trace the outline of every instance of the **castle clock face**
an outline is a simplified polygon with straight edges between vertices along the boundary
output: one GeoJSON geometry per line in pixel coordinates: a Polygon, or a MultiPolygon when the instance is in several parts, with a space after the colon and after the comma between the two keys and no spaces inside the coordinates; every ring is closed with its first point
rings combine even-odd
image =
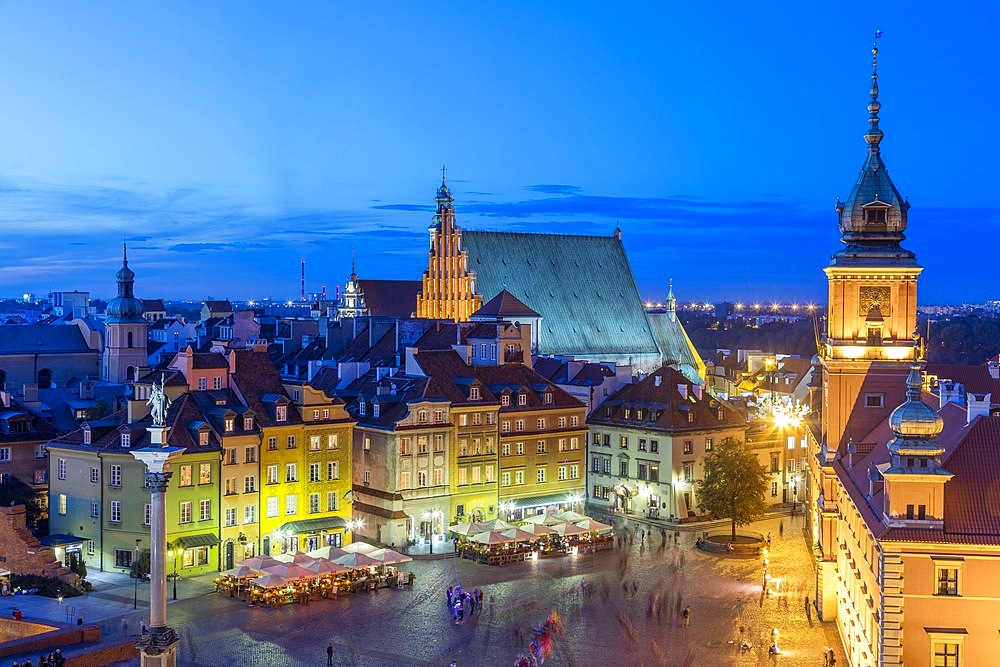
{"type": "Polygon", "coordinates": [[[883,317],[887,317],[891,315],[890,304],[890,296],[891,292],[889,286],[860,286],[859,305],[859,317],[865,317],[870,313],[873,308],[878,308],[883,317]]]}

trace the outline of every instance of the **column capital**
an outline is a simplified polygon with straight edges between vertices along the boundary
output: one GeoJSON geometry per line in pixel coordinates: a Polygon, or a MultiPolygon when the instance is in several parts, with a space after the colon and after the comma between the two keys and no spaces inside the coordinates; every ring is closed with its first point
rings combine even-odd
{"type": "Polygon", "coordinates": [[[165,493],[167,489],[168,483],[172,475],[172,471],[158,472],[153,472],[146,470],[144,474],[146,487],[153,493],[165,493]]]}

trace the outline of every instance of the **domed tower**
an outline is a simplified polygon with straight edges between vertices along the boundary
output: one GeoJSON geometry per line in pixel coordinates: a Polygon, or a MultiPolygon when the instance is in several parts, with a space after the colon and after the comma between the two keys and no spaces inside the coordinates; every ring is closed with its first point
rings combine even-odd
{"type": "Polygon", "coordinates": [[[134,380],[135,370],[148,366],[147,337],[148,323],[143,316],[143,306],[141,301],[134,296],[134,272],[129,268],[127,258],[127,246],[123,246],[123,267],[117,272],[118,294],[108,304],[106,311],[102,376],[105,381],[122,384],[134,380]]]}
{"type": "Polygon", "coordinates": [[[921,400],[921,379],[919,365],[913,364],[907,379],[907,400],[890,414],[889,424],[895,436],[888,444],[891,465],[882,472],[885,480],[883,507],[883,520],[891,526],[900,527],[941,528],[943,524],[944,504],[944,485],[953,475],[941,467],[941,457],[945,450],[936,440],[943,427],[942,417],[921,400]]]}
{"type": "Polygon", "coordinates": [[[902,198],[889,176],[880,151],[883,133],[879,126],[877,44],[873,49],[868,128],[864,136],[867,154],[859,176],[847,200],[837,202],[840,229],[845,247],[834,254],[825,270],[829,285],[828,322],[819,352],[823,363],[824,396],[822,441],[829,453],[845,452],[848,440],[865,435],[888,415],[891,407],[904,401],[903,382],[915,350],[920,355],[920,341],[910,337],[916,327],[917,279],[923,268],[917,265],[915,255],[901,246],[907,226],[909,203],[902,198]]]}
{"type": "Polygon", "coordinates": [[[445,181],[444,168],[442,166],[442,181],[435,198],[437,207],[429,227],[430,243],[428,270],[423,275],[421,292],[417,294],[416,313],[417,318],[450,319],[456,322],[469,321],[471,315],[483,305],[482,295],[476,293],[476,274],[468,270],[468,253],[462,247],[462,231],[457,225],[451,192],[445,181]]]}

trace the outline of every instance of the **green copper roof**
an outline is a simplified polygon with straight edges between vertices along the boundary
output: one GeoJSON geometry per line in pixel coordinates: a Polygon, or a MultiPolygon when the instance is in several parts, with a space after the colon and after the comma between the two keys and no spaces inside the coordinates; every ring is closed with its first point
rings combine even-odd
{"type": "Polygon", "coordinates": [[[462,235],[463,247],[469,254],[468,270],[476,272],[478,291],[487,302],[505,289],[541,315],[540,354],[591,355],[624,355],[657,354],[658,350],[622,243],[614,236],[605,237],[477,231],[464,230],[462,235]]]}

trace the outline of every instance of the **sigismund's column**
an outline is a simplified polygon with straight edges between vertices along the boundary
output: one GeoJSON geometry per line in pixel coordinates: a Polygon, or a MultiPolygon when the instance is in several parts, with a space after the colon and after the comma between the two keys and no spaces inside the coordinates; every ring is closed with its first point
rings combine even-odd
{"type": "Polygon", "coordinates": [[[150,599],[149,628],[136,645],[141,650],[141,667],[175,667],[178,636],[174,629],[167,626],[166,609],[166,540],[165,495],[172,472],[167,470],[171,462],[184,452],[185,448],[167,446],[166,412],[170,402],[163,392],[162,382],[158,388],[154,382],[150,403],[154,426],[147,428],[151,436],[151,443],[149,447],[131,451],[133,456],[146,465],[145,484],[151,494],[150,539],[150,599]]]}

